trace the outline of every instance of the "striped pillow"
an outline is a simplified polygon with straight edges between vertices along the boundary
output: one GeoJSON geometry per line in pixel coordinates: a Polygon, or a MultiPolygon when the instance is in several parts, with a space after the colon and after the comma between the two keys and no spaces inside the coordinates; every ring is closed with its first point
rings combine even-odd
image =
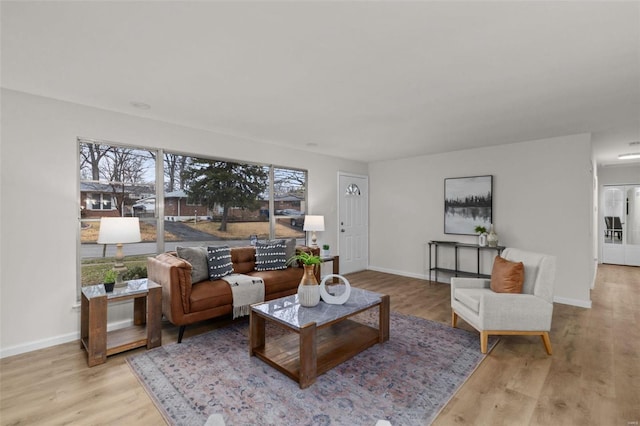
{"type": "Polygon", "coordinates": [[[258,242],[256,245],[256,259],[255,270],[258,271],[279,270],[287,268],[286,247],[284,240],[276,240],[263,243],[258,242]]]}
{"type": "Polygon", "coordinates": [[[225,246],[211,246],[207,247],[207,254],[208,274],[210,280],[215,280],[227,275],[233,273],[233,266],[229,246],[223,245],[225,246]]]}

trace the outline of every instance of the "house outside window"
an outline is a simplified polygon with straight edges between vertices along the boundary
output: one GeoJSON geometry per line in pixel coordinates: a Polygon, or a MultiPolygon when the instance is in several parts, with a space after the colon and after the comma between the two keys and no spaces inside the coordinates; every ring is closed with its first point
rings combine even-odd
{"type": "Polygon", "coordinates": [[[85,199],[86,204],[86,208],[90,210],[112,210],[113,199],[111,195],[96,193],[88,193],[85,199]]]}

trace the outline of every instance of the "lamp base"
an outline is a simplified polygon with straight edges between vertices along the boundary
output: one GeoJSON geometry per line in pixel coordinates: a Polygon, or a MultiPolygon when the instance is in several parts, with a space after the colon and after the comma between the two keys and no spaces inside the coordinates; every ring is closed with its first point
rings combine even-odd
{"type": "Polygon", "coordinates": [[[116,264],[113,268],[113,269],[117,274],[115,284],[115,288],[122,288],[127,286],[127,283],[123,278],[124,273],[127,271],[127,267],[122,264],[121,265],[116,264]]]}

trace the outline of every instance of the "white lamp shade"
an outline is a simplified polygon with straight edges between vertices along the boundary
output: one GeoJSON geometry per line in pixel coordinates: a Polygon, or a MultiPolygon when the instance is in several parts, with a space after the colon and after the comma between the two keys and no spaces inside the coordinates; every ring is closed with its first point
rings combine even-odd
{"type": "Polygon", "coordinates": [[[141,236],[139,222],[139,218],[135,217],[102,217],[100,223],[100,229],[97,244],[120,244],[140,242],[141,240],[141,236]]]}
{"type": "Polygon", "coordinates": [[[303,230],[306,231],[325,231],[324,220],[324,216],[320,215],[306,215],[303,230]]]}

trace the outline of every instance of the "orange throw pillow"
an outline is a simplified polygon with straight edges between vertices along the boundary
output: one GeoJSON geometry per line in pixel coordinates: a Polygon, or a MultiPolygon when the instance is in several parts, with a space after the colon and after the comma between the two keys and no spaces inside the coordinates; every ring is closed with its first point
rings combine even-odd
{"type": "Polygon", "coordinates": [[[499,293],[522,293],[522,289],[524,280],[524,266],[522,262],[511,262],[499,256],[497,256],[494,261],[491,277],[490,287],[492,291],[499,293]]]}

